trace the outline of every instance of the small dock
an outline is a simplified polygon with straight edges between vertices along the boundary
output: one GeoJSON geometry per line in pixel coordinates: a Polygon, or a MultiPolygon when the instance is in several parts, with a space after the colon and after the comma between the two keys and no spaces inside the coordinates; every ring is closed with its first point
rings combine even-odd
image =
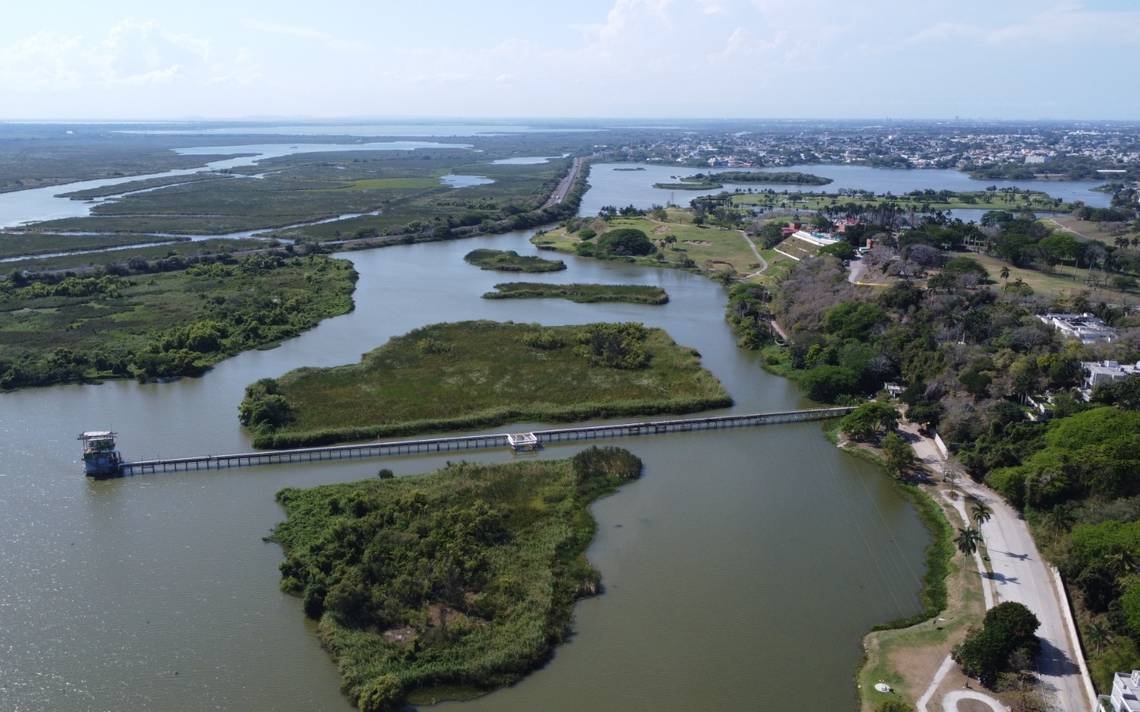
{"type": "Polygon", "coordinates": [[[507,447],[516,450],[531,450],[552,443],[747,427],[830,419],[847,415],[854,407],[844,406],[790,411],[664,420],[551,429],[525,433],[474,435],[263,451],[231,454],[145,460],[120,463],[118,474],[129,475],[232,468],[417,454],[424,454],[507,447]]]}

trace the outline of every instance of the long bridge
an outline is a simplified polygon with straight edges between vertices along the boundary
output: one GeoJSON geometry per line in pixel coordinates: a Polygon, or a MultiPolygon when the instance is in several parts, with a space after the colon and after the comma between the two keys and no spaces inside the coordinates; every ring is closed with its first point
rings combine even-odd
{"type": "Polygon", "coordinates": [[[280,464],[379,457],[408,454],[433,453],[504,447],[531,448],[550,443],[735,428],[831,419],[845,415],[854,408],[845,406],[776,412],[692,418],[548,429],[530,433],[473,435],[262,451],[232,454],[144,460],[118,463],[118,475],[125,475],[247,467],[280,464]]]}

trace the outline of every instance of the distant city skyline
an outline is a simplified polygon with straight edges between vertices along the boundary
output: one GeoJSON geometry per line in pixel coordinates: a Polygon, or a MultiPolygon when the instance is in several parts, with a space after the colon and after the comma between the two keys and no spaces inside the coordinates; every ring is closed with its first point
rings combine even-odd
{"type": "Polygon", "coordinates": [[[117,120],[409,118],[653,118],[1140,119],[1140,95],[1131,89],[1140,57],[1140,5],[1130,0],[1047,2],[1028,0],[913,3],[890,0],[595,0],[553,4],[521,4],[511,1],[390,3],[335,0],[318,5],[292,0],[270,3],[226,3],[210,0],[176,7],[137,0],[109,0],[103,3],[22,3],[6,10],[0,33],[0,120],[117,120]]]}

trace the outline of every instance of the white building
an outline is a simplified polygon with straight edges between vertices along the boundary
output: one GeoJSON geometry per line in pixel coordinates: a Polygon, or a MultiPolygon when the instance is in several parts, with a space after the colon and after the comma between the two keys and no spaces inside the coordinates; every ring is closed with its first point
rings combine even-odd
{"type": "Polygon", "coordinates": [[[814,245],[823,247],[838,243],[840,240],[828,234],[820,232],[809,232],[805,230],[797,230],[791,236],[814,245]]]}
{"type": "Polygon", "coordinates": [[[1121,364],[1116,361],[1106,361],[1081,362],[1085,374],[1084,389],[1089,392],[1098,385],[1127,379],[1140,374],[1140,361],[1133,364],[1121,364]]]}
{"type": "Polygon", "coordinates": [[[1116,673],[1113,680],[1113,686],[1111,695],[1107,701],[1101,696],[1100,703],[1101,709],[1111,712],[1140,712],[1140,674],[1140,670],[1134,670],[1130,673],[1116,673]]]}
{"type": "Polygon", "coordinates": [[[1100,341],[1111,342],[1115,340],[1117,336],[1116,331],[1093,314],[1085,312],[1080,314],[1050,313],[1037,316],[1040,320],[1056,329],[1069,338],[1075,338],[1086,344],[1100,341]]]}

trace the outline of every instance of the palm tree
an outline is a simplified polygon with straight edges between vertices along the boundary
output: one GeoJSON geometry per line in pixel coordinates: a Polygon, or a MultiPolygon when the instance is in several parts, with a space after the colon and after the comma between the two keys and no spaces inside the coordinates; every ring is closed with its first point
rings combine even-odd
{"type": "Polygon", "coordinates": [[[1116,572],[1118,576],[1124,576],[1133,573],[1137,568],[1137,564],[1136,559],[1132,552],[1123,547],[1119,547],[1107,556],[1107,561],[1111,569],[1116,572]]]}
{"type": "Polygon", "coordinates": [[[955,540],[955,543],[959,551],[968,556],[974,554],[978,549],[978,545],[983,542],[981,534],[978,530],[972,527],[968,527],[964,529],[959,529],[959,533],[955,540]]]}
{"type": "Polygon", "coordinates": [[[1010,270],[1007,265],[1003,265],[1000,272],[1000,278],[1007,281],[1010,275],[1010,270]]]}
{"type": "Polygon", "coordinates": [[[1110,632],[1107,626],[1099,621],[1093,621],[1087,627],[1085,631],[1086,635],[1085,637],[1088,644],[1093,648],[1094,652],[1099,653],[1108,639],[1110,632]]]}
{"type": "Polygon", "coordinates": [[[1058,536],[1065,533],[1074,523],[1074,517],[1071,511],[1067,508],[1061,505],[1057,505],[1042,517],[1042,526],[1054,534],[1058,536]]]}
{"type": "Polygon", "coordinates": [[[991,519],[993,512],[991,507],[981,500],[975,499],[971,502],[970,511],[970,517],[980,531],[982,523],[983,524],[991,519]]]}

